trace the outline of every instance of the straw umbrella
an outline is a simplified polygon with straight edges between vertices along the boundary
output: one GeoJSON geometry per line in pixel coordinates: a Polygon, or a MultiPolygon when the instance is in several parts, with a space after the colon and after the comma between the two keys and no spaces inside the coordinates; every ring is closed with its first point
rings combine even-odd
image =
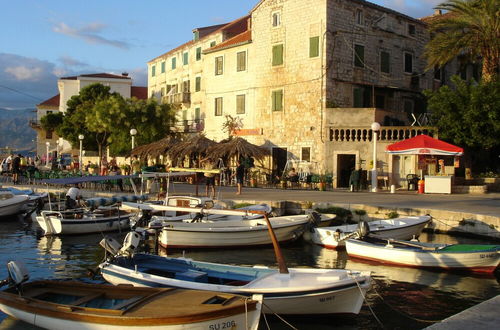
{"type": "Polygon", "coordinates": [[[249,142],[245,139],[240,137],[236,137],[231,139],[226,140],[212,147],[209,151],[210,155],[214,158],[221,158],[226,157],[230,158],[237,157],[237,159],[242,157],[247,158],[254,158],[258,160],[262,160],[271,153],[268,150],[268,149],[255,145],[249,142]]]}
{"type": "Polygon", "coordinates": [[[175,146],[171,147],[167,153],[172,160],[177,159],[183,159],[187,156],[191,157],[193,156],[197,156],[197,166],[201,166],[199,163],[202,155],[206,155],[211,147],[212,147],[218,144],[214,141],[207,138],[202,134],[199,134],[192,137],[185,141],[177,143],[175,146]]]}

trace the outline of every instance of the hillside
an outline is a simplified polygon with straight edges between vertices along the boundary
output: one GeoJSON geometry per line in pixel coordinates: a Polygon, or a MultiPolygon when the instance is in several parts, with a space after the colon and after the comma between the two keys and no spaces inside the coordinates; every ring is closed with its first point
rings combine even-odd
{"type": "Polygon", "coordinates": [[[33,150],[36,144],[32,141],[36,139],[36,133],[29,125],[29,120],[35,118],[36,114],[34,109],[14,110],[9,110],[0,108],[0,148],[8,147],[20,150],[27,149],[33,150]]]}

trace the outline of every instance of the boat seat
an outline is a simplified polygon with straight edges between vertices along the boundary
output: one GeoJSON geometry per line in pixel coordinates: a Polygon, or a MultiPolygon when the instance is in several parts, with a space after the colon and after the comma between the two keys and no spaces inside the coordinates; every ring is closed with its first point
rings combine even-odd
{"type": "Polygon", "coordinates": [[[203,272],[190,269],[190,270],[185,271],[176,273],[175,278],[181,280],[191,281],[196,282],[207,282],[208,280],[208,276],[206,272],[203,272]]]}

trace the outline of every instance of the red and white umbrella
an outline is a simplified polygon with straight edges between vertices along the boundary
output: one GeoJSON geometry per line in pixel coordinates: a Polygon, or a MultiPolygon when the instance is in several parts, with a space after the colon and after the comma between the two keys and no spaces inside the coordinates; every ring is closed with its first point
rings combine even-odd
{"type": "Polygon", "coordinates": [[[438,155],[459,156],[463,155],[463,149],[454,145],[445,142],[423,134],[393,144],[386,147],[386,152],[391,154],[412,155],[438,155]]]}

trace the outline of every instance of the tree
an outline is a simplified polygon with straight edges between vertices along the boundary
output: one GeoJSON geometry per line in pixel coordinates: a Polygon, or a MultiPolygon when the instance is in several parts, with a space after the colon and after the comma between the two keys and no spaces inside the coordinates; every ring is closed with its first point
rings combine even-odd
{"type": "Polygon", "coordinates": [[[47,131],[54,131],[58,126],[62,124],[63,120],[63,113],[59,112],[57,113],[49,113],[44,116],[40,119],[42,128],[47,131]]]}
{"type": "MultiPolygon", "coordinates": [[[[439,131],[439,136],[455,144],[465,147],[469,154],[477,155],[483,151],[494,155],[491,161],[498,162],[496,151],[500,148],[500,93],[500,83],[498,79],[489,82],[485,81],[478,83],[471,81],[465,81],[454,75],[451,79],[452,87],[444,86],[436,91],[425,91],[424,93],[428,99],[428,106],[432,119],[439,131]]],[[[496,168],[495,164],[489,164],[496,168]]]]}
{"type": "Polygon", "coordinates": [[[482,78],[486,81],[492,81],[498,75],[500,62],[500,1],[496,0],[450,0],[439,5],[435,8],[449,11],[448,15],[430,22],[430,29],[432,34],[431,41],[427,44],[425,54],[428,59],[429,68],[436,66],[441,67],[459,55],[467,55],[471,62],[482,62],[482,78]]]}

